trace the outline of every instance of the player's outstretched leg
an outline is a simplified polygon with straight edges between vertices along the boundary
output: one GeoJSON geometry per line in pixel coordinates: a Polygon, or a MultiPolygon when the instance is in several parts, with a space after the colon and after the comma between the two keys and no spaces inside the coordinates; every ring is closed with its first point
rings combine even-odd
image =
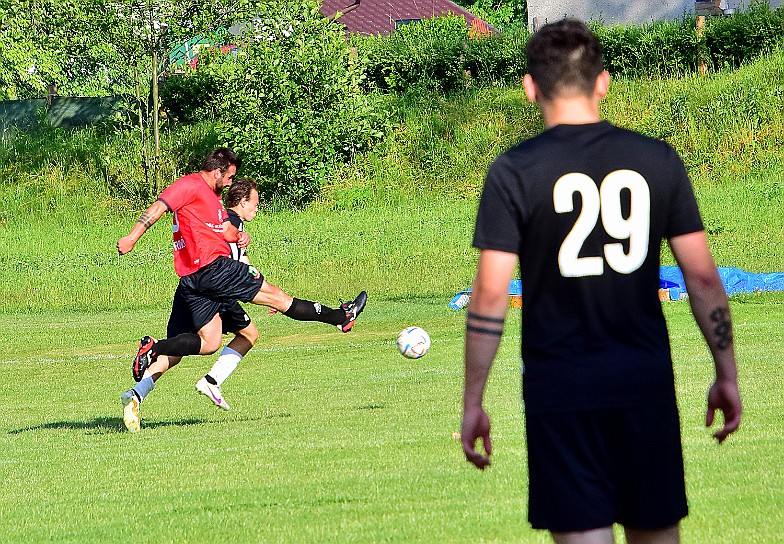
{"type": "Polygon", "coordinates": [[[342,304],[337,308],[333,309],[316,302],[291,297],[279,288],[265,281],[261,289],[253,300],[252,303],[268,306],[292,319],[300,321],[317,321],[337,326],[340,331],[347,332],[351,330],[357,317],[364,309],[367,299],[367,294],[364,290],[352,301],[342,304]]]}
{"type": "Polygon", "coordinates": [[[196,382],[195,387],[196,391],[205,396],[212,401],[215,406],[224,410],[230,410],[230,407],[223,396],[220,388],[216,383],[212,383],[209,381],[210,377],[209,375],[202,378],[196,382]]]}
{"type": "Polygon", "coordinates": [[[123,405],[123,421],[128,431],[134,433],[140,431],[140,413],[139,409],[140,405],[140,399],[133,389],[124,392],[121,396],[121,400],[123,405]]]}
{"type": "Polygon", "coordinates": [[[338,329],[345,333],[351,331],[356,320],[360,313],[363,311],[367,301],[367,295],[366,291],[362,291],[353,301],[346,303],[342,303],[340,307],[345,313],[345,321],[341,324],[337,325],[338,329]]]}

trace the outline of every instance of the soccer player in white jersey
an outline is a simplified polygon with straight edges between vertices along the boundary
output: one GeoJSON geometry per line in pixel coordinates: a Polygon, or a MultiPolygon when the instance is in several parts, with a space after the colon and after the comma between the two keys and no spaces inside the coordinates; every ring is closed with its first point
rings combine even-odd
{"type": "Polygon", "coordinates": [[[484,387],[499,344],[508,306],[507,286],[519,261],[522,282],[522,381],[529,474],[528,518],[533,527],[550,531],[556,543],[612,544],[614,523],[623,525],[628,543],[679,543],[679,522],[687,513],[681,441],[669,340],[658,292],[661,242],[666,238],[684,275],[693,314],[715,362],[715,380],[708,390],[706,424],[712,425],[716,410],[723,412],[725,424],[714,435],[720,444],[740,425],[741,411],[729,304],[709,248],[693,191],[681,159],[668,144],[616,127],[600,118],[598,105],[608,91],[609,75],[603,68],[599,42],[584,24],[570,19],[547,25],[531,37],[526,49],[528,72],[523,81],[527,97],[539,106],[547,130],[500,155],[489,169],[479,206],[472,244],[481,251],[466,320],[464,405],[461,437],[466,458],[481,470],[491,463],[490,420],[483,406],[484,387]]]}

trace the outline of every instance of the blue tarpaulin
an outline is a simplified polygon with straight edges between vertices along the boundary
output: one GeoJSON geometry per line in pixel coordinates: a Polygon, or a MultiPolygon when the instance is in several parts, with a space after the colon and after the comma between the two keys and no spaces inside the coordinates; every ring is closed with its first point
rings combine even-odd
{"type": "MultiPolygon", "coordinates": [[[[768,291],[784,291],[784,273],[752,273],[731,267],[719,267],[718,271],[726,292],[730,295],[741,293],[746,293],[768,291]]],[[[679,300],[686,291],[685,284],[681,270],[676,266],[662,266],[659,273],[660,283],[660,289],[669,290],[669,297],[673,300],[679,300]]],[[[451,309],[458,310],[466,306],[470,296],[471,288],[457,294],[448,305],[451,309]]],[[[522,292],[521,280],[512,280],[509,286],[509,296],[520,296],[522,292]]]]}
{"type": "MultiPolygon", "coordinates": [[[[741,293],[746,293],[768,291],[784,291],[784,273],[752,273],[731,267],[719,267],[718,271],[726,292],[730,295],[741,293]]],[[[685,285],[681,270],[676,266],[661,266],[660,271],[660,288],[676,288],[685,291],[685,285]]]]}

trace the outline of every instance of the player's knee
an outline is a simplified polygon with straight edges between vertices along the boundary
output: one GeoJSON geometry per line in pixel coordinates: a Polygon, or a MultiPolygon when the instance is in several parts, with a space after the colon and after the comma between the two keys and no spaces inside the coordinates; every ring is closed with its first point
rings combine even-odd
{"type": "Polygon", "coordinates": [[[222,344],[222,337],[214,338],[206,338],[202,337],[202,344],[200,352],[201,355],[213,354],[219,350],[222,344]]]}
{"type": "Polygon", "coordinates": [[[259,337],[259,333],[255,325],[251,324],[251,325],[242,331],[242,334],[247,340],[251,345],[255,345],[259,337]]]}

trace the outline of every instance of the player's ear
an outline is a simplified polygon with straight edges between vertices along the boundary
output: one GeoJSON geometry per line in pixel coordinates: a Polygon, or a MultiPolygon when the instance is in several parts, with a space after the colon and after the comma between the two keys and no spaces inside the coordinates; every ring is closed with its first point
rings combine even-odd
{"type": "Polygon", "coordinates": [[[538,89],[533,79],[529,74],[525,74],[523,81],[523,86],[527,97],[531,103],[537,103],[537,94],[538,89]]]}
{"type": "Polygon", "coordinates": [[[610,76],[607,70],[603,70],[597,77],[594,91],[597,96],[602,99],[607,95],[609,87],[610,76]]]}

